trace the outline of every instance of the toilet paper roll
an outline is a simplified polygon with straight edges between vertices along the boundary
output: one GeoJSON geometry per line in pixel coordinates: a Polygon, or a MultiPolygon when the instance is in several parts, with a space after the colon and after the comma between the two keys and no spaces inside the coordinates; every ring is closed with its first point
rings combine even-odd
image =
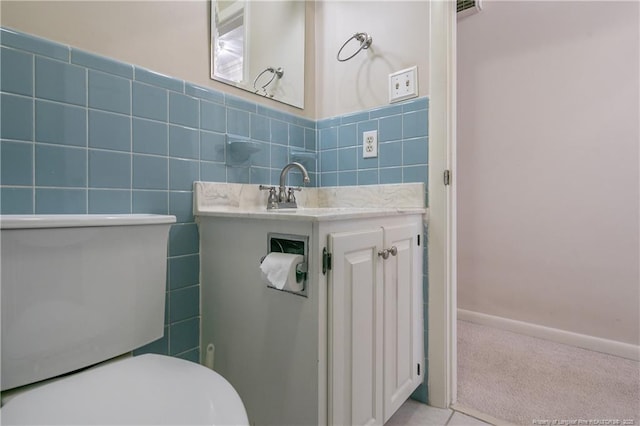
{"type": "Polygon", "coordinates": [[[267,255],[260,266],[263,281],[268,285],[280,290],[287,290],[296,292],[301,291],[303,287],[303,283],[296,283],[296,265],[305,261],[303,255],[273,252],[267,255]]]}

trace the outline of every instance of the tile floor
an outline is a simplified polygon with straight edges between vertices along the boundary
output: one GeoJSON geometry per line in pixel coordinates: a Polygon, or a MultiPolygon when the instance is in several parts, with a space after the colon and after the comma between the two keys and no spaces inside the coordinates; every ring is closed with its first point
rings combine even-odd
{"type": "Polygon", "coordinates": [[[384,426],[476,426],[489,425],[487,423],[453,410],[449,409],[442,409],[429,406],[409,399],[388,421],[384,426]]]}

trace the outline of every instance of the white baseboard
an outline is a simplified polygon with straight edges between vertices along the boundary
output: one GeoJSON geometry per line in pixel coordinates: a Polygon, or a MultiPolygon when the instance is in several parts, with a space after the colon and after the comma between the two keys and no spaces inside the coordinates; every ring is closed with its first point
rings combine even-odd
{"type": "Polygon", "coordinates": [[[522,334],[547,340],[578,347],[629,359],[636,361],[640,361],[640,346],[620,342],[567,331],[534,324],[481,313],[462,309],[457,309],[458,319],[482,325],[489,326],[508,331],[522,334]]]}

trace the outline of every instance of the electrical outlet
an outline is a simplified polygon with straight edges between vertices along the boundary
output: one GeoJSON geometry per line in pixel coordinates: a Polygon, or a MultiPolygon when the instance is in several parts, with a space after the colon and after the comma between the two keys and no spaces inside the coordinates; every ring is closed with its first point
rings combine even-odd
{"type": "Polygon", "coordinates": [[[373,130],[371,131],[367,131],[363,132],[363,158],[368,158],[377,157],[378,155],[377,130],[373,130]]]}
{"type": "Polygon", "coordinates": [[[396,72],[389,75],[389,102],[392,103],[419,96],[418,95],[417,65],[412,67],[396,72]]]}

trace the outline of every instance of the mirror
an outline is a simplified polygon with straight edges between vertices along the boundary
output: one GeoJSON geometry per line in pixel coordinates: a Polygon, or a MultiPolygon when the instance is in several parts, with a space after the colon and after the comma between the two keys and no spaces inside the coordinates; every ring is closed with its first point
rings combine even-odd
{"type": "Polygon", "coordinates": [[[246,0],[212,0],[211,9],[211,78],[218,81],[300,108],[304,107],[305,11],[306,2],[297,0],[254,1],[246,0]]]}

